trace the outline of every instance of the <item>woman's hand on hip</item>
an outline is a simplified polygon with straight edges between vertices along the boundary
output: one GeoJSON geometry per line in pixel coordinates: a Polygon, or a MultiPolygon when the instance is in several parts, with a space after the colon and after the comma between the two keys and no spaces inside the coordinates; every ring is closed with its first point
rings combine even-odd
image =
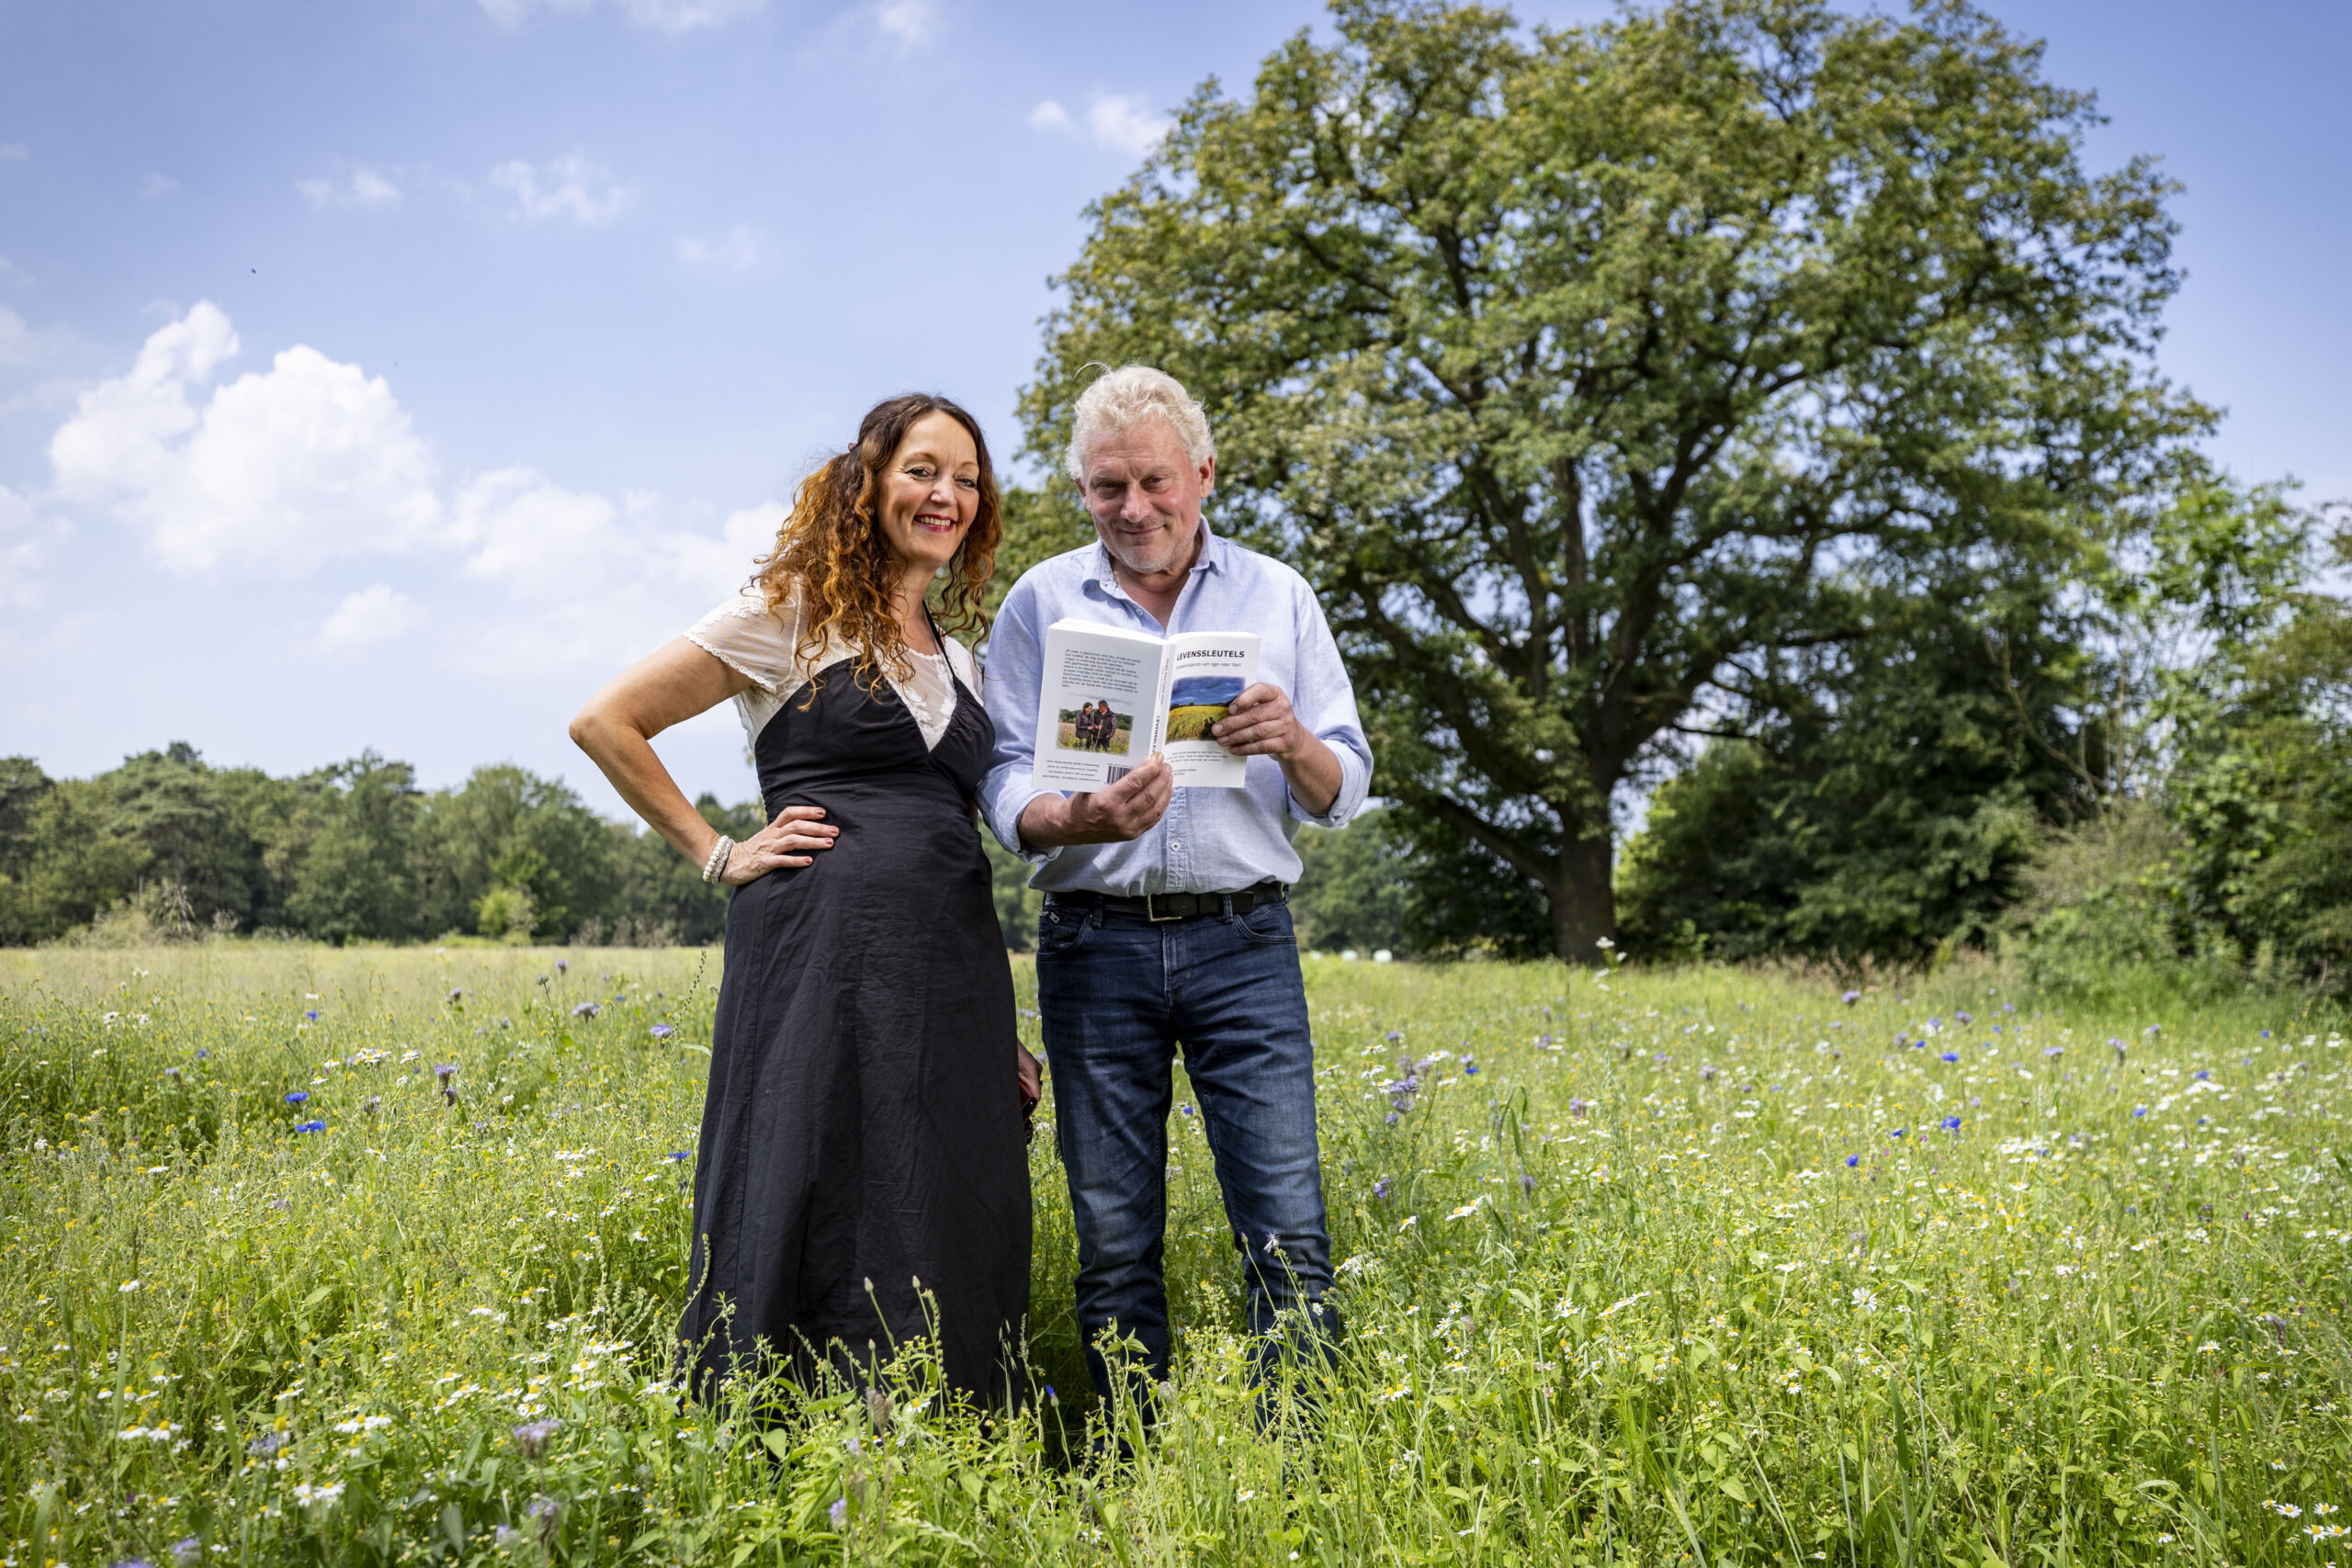
{"type": "Polygon", "coordinates": [[[719,880],[730,886],[744,886],[777,869],[803,867],[812,863],[813,853],[832,848],[841,829],[820,820],[825,814],[824,808],[808,806],[785,807],[766,828],[733,848],[719,880]]]}
{"type": "Polygon", "coordinates": [[[1023,1046],[1016,1045],[1018,1080],[1024,1110],[1038,1103],[1042,1091],[1042,1068],[1037,1059],[1023,1046]]]}

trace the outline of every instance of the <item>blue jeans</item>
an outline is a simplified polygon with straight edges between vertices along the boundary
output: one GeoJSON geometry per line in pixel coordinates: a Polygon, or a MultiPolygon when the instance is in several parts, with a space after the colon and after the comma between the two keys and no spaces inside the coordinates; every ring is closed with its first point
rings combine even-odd
{"type": "Polygon", "coordinates": [[[1143,1359],[1122,1367],[1149,1416],[1149,1388],[1167,1378],[1170,1343],[1163,1274],[1167,1142],[1175,1048],[1182,1045],[1243,1271],[1260,1380],[1284,1347],[1328,1359],[1341,1328],[1336,1309],[1323,1301],[1333,1281],[1317,1140],[1313,1050],[1290,909],[1265,903],[1244,915],[1152,923],[1140,916],[1104,911],[1082,895],[1050,900],[1039,925],[1037,973],[1044,1039],[1079,1243],[1076,1306],[1095,1391],[1108,1401],[1114,1374],[1098,1343],[1105,1333],[1137,1340],[1143,1359]]]}

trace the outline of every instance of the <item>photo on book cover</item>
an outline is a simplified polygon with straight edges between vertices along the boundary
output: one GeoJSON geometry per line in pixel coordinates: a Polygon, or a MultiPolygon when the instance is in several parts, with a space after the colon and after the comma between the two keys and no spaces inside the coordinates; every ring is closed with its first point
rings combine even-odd
{"type": "Polygon", "coordinates": [[[1059,708],[1057,746],[1059,750],[1125,757],[1131,753],[1134,739],[1135,714],[1116,710],[1108,699],[1083,701],[1078,708],[1059,708]]]}
{"type": "Polygon", "coordinates": [[[1171,682],[1166,738],[1169,742],[1214,739],[1208,733],[1209,728],[1228,716],[1229,705],[1244,690],[1244,682],[1238,675],[1183,676],[1171,682]]]}

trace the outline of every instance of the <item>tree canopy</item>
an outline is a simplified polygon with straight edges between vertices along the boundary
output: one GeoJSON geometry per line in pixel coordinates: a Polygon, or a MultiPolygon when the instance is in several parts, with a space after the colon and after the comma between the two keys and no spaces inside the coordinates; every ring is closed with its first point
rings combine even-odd
{"type": "MultiPolygon", "coordinates": [[[[2165,180],[2147,161],[2093,174],[2080,159],[2092,99],[2042,80],[2039,49],[1962,4],[1927,6],[1906,19],[1838,14],[1809,0],[1697,0],[1584,28],[1528,32],[1494,7],[1340,0],[1333,42],[1302,32],[1267,58],[1246,98],[1204,85],[1144,167],[1095,206],[1023,407],[1033,454],[1050,461],[1093,365],[1144,360],[1178,375],[1209,408],[1220,451],[1213,524],[1292,562],[1320,592],[1364,700],[1385,794],[1414,837],[1465,847],[1541,891],[1555,952],[1581,959],[1614,931],[1611,804],[1699,736],[1756,736],[1782,719],[1790,662],[1870,642],[1890,606],[1951,581],[2091,581],[2199,466],[2188,446],[2212,416],[2155,378],[2148,358],[2175,277],[2165,180]]],[[[2054,645],[2057,622],[2018,627],[2018,649],[2054,645]]]]}

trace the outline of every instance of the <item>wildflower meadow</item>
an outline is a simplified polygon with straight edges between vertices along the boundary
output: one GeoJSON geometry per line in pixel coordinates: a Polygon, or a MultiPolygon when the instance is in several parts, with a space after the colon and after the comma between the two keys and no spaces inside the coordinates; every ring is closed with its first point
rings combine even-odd
{"type": "Polygon", "coordinates": [[[0,1315],[0,1568],[284,1563],[1314,1563],[2351,1564],[2345,1043],[2338,1015],[2291,998],[2090,1009],[2038,997],[1985,965],[1860,992],[1792,973],[1306,962],[1319,1052],[1326,1176],[1349,1332],[1329,1387],[1252,1394],[1239,1325],[1239,1273],[1198,1118],[1177,1083],[1168,1270],[1182,1349],[1158,1428],[1124,1463],[1089,1464],[1089,1433],[1137,1416],[1091,1404],[1068,1299],[1076,1254],[1047,1114],[1032,1152],[1037,1225],[1027,1400],[985,1416],[943,1406],[921,1344],[900,1348],[877,1387],[737,1391],[715,1409],[678,1396],[671,1348],[692,1224],[690,1180],[718,955],[696,950],[359,949],[220,942],[154,950],[0,953],[0,1086],[8,1123],[0,1315]]]}

